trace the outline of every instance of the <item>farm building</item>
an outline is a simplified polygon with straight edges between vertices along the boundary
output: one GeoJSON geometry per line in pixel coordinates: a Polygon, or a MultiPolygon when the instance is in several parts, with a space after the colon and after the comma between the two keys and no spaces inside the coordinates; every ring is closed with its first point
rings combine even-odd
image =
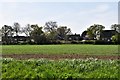
{"type": "Polygon", "coordinates": [[[23,43],[29,40],[31,38],[24,36],[17,36],[11,37],[13,36],[9,36],[5,37],[2,37],[2,44],[8,44],[13,43],[11,44],[18,43],[23,43]]]}
{"type": "Polygon", "coordinates": [[[81,38],[80,34],[74,34],[70,35],[67,35],[67,39],[68,41],[77,40],[81,40],[81,38]]]}
{"type": "Polygon", "coordinates": [[[97,35],[97,39],[107,41],[111,41],[112,40],[112,36],[118,33],[117,31],[113,30],[102,30],[100,33],[100,35],[97,35]]]}

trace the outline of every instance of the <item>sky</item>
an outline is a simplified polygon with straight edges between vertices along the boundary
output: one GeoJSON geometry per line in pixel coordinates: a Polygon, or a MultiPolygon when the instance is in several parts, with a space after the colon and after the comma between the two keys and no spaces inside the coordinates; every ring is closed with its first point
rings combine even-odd
{"type": "Polygon", "coordinates": [[[110,1],[102,2],[103,1],[99,2],[93,0],[92,2],[76,2],[78,1],[74,2],[53,2],[55,1],[47,2],[32,2],[21,0],[24,2],[17,2],[14,0],[10,1],[4,0],[7,2],[2,2],[2,4],[0,6],[0,27],[4,25],[5,24],[10,25],[12,26],[14,22],[18,22],[21,26],[22,27],[23,27],[29,23],[30,24],[37,24],[40,26],[44,26],[45,22],[52,21],[56,21],[59,26],[66,26],[69,28],[71,28],[73,34],[74,33],[80,34],[84,31],[89,27],[94,24],[100,24],[106,27],[105,29],[110,29],[110,26],[113,24],[118,23],[118,3],[117,1],[115,2],[110,1]]]}

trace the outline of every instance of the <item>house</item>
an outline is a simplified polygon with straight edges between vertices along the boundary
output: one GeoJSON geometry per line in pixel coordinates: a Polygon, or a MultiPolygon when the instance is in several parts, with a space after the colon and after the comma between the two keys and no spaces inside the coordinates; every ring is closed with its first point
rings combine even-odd
{"type": "Polygon", "coordinates": [[[96,36],[97,40],[112,41],[112,36],[116,34],[117,33],[119,33],[117,31],[113,30],[102,30],[99,35],[96,36]]]}
{"type": "Polygon", "coordinates": [[[67,39],[68,41],[77,40],[81,40],[80,34],[73,34],[71,35],[67,35],[67,39]]]}
{"type": "Polygon", "coordinates": [[[31,38],[30,37],[24,36],[16,36],[12,37],[12,39],[14,42],[15,43],[20,42],[18,43],[22,43],[27,41],[31,38]]]}
{"type": "Polygon", "coordinates": [[[6,37],[2,37],[2,44],[8,44],[21,43],[27,42],[30,38],[31,37],[21,36],[8,36],[6,37]]]}

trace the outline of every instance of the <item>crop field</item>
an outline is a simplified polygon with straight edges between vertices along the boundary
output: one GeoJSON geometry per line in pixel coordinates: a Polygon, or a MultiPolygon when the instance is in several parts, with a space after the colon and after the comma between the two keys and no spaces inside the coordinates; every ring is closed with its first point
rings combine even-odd
{"type": "Polygon", "coordinates": [[[88,54],[93,55],[91,54],[104,55],[114,55],[118,54],[118,45],[3,45],[2,48],[2,53],[5,54],[88,54]]]}
{"type": "MultiPolygon", "coordinates": [[[[118,76],[119,65],[119,61],[115,60],[101,60],[90,58],[89,58],[85,60],[80,59],[76,59],[68,60],[68,59],[56,61],[52,60],[42,59],[37,60],[33,59],[25,60],[16,60],[12,59],[8,58],[10,59],[2,59],[3,62],[2,67],[2,77],[3,79],[7,78],[10,79],[14,78],[17,79],[22,80],[26,78],[30,78],[32,79],[34,78],[35,80],[48,79],[46,80],[50,79],[54,80],[59,79],[65,79],[70,80],[68,79],[85,78],[94,78],[94,80],[98,79],[99,78],[107,78],[107,79],[110,78],[109,80],[117,80],[118,76]]],[[[106,79],[102,79],[102,80],[106,80],[106,79]]]]}
{"type": "Polygon", "coordinates": [[[0,61],[1,63],[2,61],[2,79],[15,79],[23,80],[27,78],[33,79],[34,77],[34,80],[48,80],[50,79],[55,80],[68,79],[66,80],[73,79],[78,79],[82,78],[82,80],[89,79],[91,78],[95,80],[99,78],[102,80],[117,80],[117,78],[120,78],[119,76],[120,58],[118,55],[118,45],[77,45],[73,44],[75,45],[3,45],[2,48],[2,57],[3,57],[0,61]],[[88,55],[86,56],[83,55],[88,55]]]}

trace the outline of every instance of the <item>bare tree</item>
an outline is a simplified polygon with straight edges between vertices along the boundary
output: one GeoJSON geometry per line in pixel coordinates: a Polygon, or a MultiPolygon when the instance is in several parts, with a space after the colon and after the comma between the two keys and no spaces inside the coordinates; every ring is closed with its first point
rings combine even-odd
{"type": "Polygon", "coordinates": [[[17,37],[18,35],[18,34],[20,31],[20,24],[16,22],[15,22],[13,26],[14,31],[16,35],[17,37]]]}
{"type": "Polygon", "coordinates": [[[30,36],[30,34],[32,30],[31,26],[32,25],[28,24],[23,28],[22,27],[22,32],[25,33],[26,36],[30,36]]]}
{"type": "Polygon", "coordinates": [[[52,21],[48,21],[50,22],[46,22],[44,28],[45,31],[52,32],[56,30],[58,26],[57,23],[58,22],[52,21]]]}
{"type": "Polygon", "coordinates": [[[51,41],[55,41],[57,38],[57,29],[58,27],[57,22],[53,21],[48,21],[50,22],[46,22],[44,28],[46,34],[47,32],[47,39],[48,37],[51,41]]]}

